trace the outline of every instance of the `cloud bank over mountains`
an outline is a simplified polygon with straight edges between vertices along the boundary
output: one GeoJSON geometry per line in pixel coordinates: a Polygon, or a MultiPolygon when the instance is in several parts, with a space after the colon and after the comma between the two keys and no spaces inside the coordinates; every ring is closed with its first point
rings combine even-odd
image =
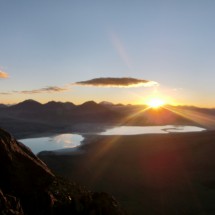
{"type": "MultiPolygon", "coordinates": [[[[63,87],[55,86],[49,86],[37,89],[29,90],[23,90],[19,91],[15,90],[6,92],[0,92],[0,95],[22,94],[31,94],[50,93],[58,93],[71,91],[73,86],[83,86],[104,87],[119,87],[117,88],[124,87],[128,88],[133,87],[147,87],[158,86],[160,85],[156,82],[142,79],[138,79],[129,77],[116,78],[110,77],[105,77],[101,78],[97,78],[89,80],[77,82],[65,85],[63,87]]],[[[0,78],[8,78],[8,74],[4,72],[0,71],[0,78]]]]}
{"type": "Polygon", "coordinates": [[[141,86],[145,87],[158,86],[158,84],[157,82],[141,79],[137,79],[129,77],[117,78],[106,77],[104,78],[97,78],[85,81],[76,82],[75,85],[86,86],[104,87],[141,87],[141,86]]]}

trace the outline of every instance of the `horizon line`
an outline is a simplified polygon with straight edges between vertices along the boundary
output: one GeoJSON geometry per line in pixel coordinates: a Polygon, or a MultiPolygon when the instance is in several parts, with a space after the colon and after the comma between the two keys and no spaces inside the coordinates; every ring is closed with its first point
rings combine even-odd
{"type": "MultiPolygon", "coordinates": [[[[60,103],[71,103],[77,106],[82,105],[85,103],[90,102],[95,102],[96,104],[107,103],[114,105],[131,106],[149,106],[149,105],[145,103],[139,104],[141,103],[127,103],[127,104],[119,102],[120,103],[109,102],[111,101],[106,101],[104,100],[100,102],[96,102],[95,100],[87,100],[83,102],[78,104],[71,101],[62,101],[50,100],[47,102],[40,102],[34,99],[25,99],[25,100],[15,103],[8,104],[4,103],[0,103],[0,104],[5,105],[9,107],[9,106],[13,106],[27,101],[33,101],[38,103],[42,105],[43,105],[47,104],[51,102],[60,103]]],[[[209,109],[215,109],[215,105],[214,107],[208,107],[193,105],[180,104],[176,105],[165,103],[167,104],[161,105],[165,107],[165,106],[182,107],[192,108],[209,109]]]]}

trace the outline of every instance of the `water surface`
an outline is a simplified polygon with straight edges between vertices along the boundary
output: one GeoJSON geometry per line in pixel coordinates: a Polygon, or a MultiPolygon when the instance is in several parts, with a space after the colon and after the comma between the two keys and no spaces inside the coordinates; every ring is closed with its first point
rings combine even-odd
{"type": "Polygon", "coordinates": [[[204,131],[205,129],[200,127],[194,126],[180,126],[170,125],[166,125],[164,126],[120,126],[108,129],[104,132],[98,133],[101,135],[129,135],[148,134],[165,134],[179,132],[197,132],[204,131]]]}
{"type": "Polygon", "coordinates": [[[63,134],[54,136],[49,137],[35,138],[33,138],[18,140],[27,146],[36,154],[40,152],[41,151],[45,151],[43,150],[50,151],[64,149],[74,148],[79,146],[84,138],[80,135],[76,134],[63,134]]]}
{"type": "MultiPolygon", "coordinates": [[[[40,152],[41,151],[47,151],[60,150],[62,151],[68,149],[72,149],[76,150],[83,140],[83,136],[76,134],[60,134],[62,135],[57,135],[49,137],[35,138],[23,139],[19,141],[21,142],[27,146],[36,154],[40,152]]],[[[204,130],[206,129],[194,126],[182,126],[166,125],[164,126],[120,126],[111,128],[106,130],[105,132],[97,133],[97,135],[128,135],[149,134],[165,134],[177,132],[199,132],[204,130]]]]}

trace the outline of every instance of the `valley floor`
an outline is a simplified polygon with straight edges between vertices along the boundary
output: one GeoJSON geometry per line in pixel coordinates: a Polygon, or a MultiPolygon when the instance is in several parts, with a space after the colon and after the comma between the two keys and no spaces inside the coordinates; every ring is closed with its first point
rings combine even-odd
{"type": "Polygon", "coordinates": [[[137,215],[169,215],[182,215],[215,214],[215,206],[214,202],[215,196],[215,161],[214,157],[215,145],[215,131],[205,131],[196,133],[143,135],[123,136],[94,136],[90,135],[86,136],[85,144],[80,147],[86,152],[82,154],[70,154],[61,155],[42,153],[38,156],[56,173],[78,182],[87,187],[93,190],[100,191],[104,191],[114,195],[128,212],[128,214],[137,215]]]}

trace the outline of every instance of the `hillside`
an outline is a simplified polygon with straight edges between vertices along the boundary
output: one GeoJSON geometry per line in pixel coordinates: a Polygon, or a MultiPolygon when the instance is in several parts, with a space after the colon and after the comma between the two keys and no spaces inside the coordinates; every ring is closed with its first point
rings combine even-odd
{"type": "Polygon", "coordinates": [[[106,193],[98,193],[92,192],[81,186],[76,183],[55,176],[47,166],[26,147],[21,143],[17,141],[8,133],[0,128],[0,170],[1,174],[0,181],[0,214],[9,215],[42,215],[75,214],[79,215],[90,214],[101,215],[99,214],[110,215],[123,215],[124,213],[115,199],[106,193]]]}

